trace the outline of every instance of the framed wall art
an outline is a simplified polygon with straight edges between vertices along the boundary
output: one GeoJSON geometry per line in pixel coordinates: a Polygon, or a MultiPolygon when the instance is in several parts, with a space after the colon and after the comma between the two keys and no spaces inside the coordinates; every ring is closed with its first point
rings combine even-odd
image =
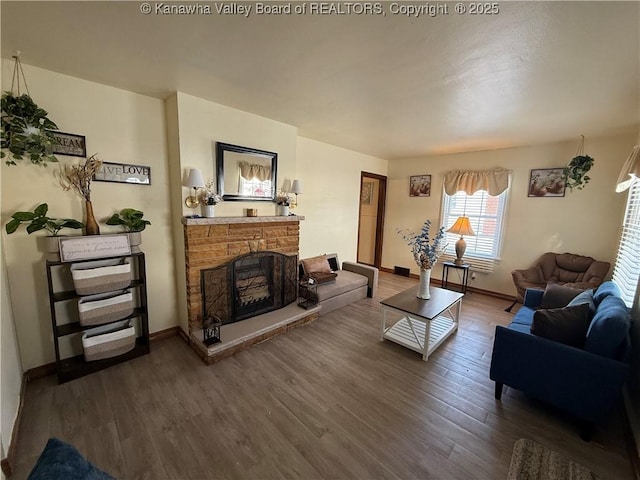
{"type": "Polygon", "coordinates": [[[557,168],[532,169],[530,173],[528,192],[528,197],[564,197],[566,186],[563,171],[563,167],[557,168]]]}
{"type": "Polygon", "coordinates": [[[82,157],[86,158],[86,140],[85,136],[73,134],[53,130],[49,130],[59,142],[53,146],[53,154],[55,155],[59,154],[62,155],[82,157]]]}
{"type": "Polygon", "coordinates": [[[100,168],[96,173],[94,179],[96,181],[123,183],[137,184],[142,185],[151,185],[151,175],[149,166],[104,162],[100,168]]]}
{"type": "Polygon", "coordinates": [[[362,204],[371,205],[373,198],[373,182],[364,181],[362,184],[361,195],[361,199],[360,203],[362,204]]]}
{"type": "Polygon", "coordinates": [[[410,192],[410,197],[430,197],[431,179],[431,175],[418,175],[416,176],[410,176],[410,184],[409,188],[410,192]]]}

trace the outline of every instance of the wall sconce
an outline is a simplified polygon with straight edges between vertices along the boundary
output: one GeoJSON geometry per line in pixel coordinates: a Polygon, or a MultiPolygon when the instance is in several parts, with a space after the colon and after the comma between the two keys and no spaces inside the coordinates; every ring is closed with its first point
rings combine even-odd
{"type": "Polygon", "coordinates": [[[297,196],[302,193],[302,184],[300,180],[293,180],[290,193],[294,193],[295,195],[295,204],[293,205],[297,206],[298,203],[297,196]]]}
{"type": "Polygon", "coordinates": [[[193,188],[193,195],[189,196],[185,199],[185,205],[190,208],[196,208],[199,204],[197,192],[198,188],[204,188],[205,184],[204,179],[202,173],[199,169],[190,169],[188,178],[186,186],[193,188]]]}

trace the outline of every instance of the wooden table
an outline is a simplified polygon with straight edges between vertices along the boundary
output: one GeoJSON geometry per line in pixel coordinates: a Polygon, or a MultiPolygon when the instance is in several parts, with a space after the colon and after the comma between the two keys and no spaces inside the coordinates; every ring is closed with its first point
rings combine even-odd
{"type": "Polygon", "coordinates": [[[390,340],[422,354],[423,361],[427,361],[430,354],[447,338],[457,330],[463,294],[437,287],[430,286],[431,299],[425,300],[416,297],[417,287],[409,289],[382,301],[381,320],[381,341],[390,340]],[[398,317],[392,325],[387,326],[388,316],[394,314],[398,317]]]}

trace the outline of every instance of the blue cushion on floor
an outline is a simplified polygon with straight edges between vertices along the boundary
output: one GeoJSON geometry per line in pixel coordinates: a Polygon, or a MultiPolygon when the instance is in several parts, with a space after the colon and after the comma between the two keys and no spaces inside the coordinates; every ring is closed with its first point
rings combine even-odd
{"type": "Polygon", "coordinates": [[[113,477],[95,467],[89,462],[72,446],[56,438],[50,438],[46,446],[33,469],[29,475],[28,480],[115,480],[113,477]]]}

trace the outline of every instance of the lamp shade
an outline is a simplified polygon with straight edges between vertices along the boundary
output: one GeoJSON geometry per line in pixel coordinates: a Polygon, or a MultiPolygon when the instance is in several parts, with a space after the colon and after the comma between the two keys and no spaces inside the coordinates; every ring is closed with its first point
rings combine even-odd
{"type": "Polygon", "coordinates": [[[198,169],[190,169],[188,178],[186,186],[194,188],[203,188],[205,185],[204,178],[201,171],[198,169]]]}
{"type": "Polygon", "coordinates": [[[302,193],[302,182],[299,180],[293,180],[291,187],[291,192],[289,193],[300,194],[302,193]]]}
{"type": "Polygon", "coordinates": [[[469,218],[466,216],[460,216],[456,221],[453,226],[448,229],[447,232],[457,234],[463,236],[474,236],[476,235],[471,226],[469,218]]]}

